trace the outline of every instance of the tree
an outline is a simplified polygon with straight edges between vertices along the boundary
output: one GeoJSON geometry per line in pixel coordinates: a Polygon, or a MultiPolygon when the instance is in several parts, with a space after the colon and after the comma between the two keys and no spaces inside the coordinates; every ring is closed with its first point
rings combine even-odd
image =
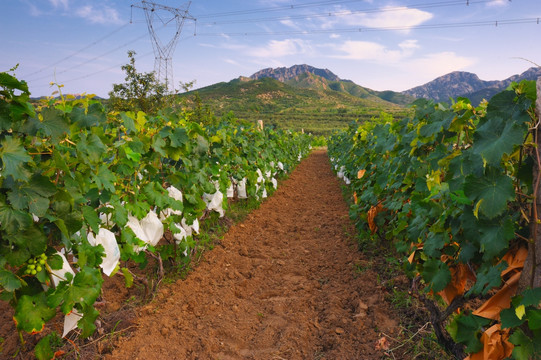
{"type": "Polygon", "coordinates": [[[149,113],[154,113],[165,106],[168,95],[166,85],[159,82],[154,72],[144,73],[137,72],[135,65],[135,58],[136,52],[132,50],[128,51],[129,63],[120,67],[126,74],[125,79],[126,83],[120,84],[113,84],[113,89],[109,94],[109,105],[112,110],[121,111],[136,111],[140,110],[149,113]]]}

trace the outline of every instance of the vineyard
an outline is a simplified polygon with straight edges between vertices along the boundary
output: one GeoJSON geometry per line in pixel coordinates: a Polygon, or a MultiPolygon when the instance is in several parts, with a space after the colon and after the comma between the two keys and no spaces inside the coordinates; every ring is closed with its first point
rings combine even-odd
{"type": "MultiPolygon", "coordinates": [[[[91,96],[76,97],[61,95],[31,104],[27,84],[7,73],[0,73],[0,300],[10,304],[21,347],[32,338],[32,355],[39,359],[63,358],[62,337],[71,343],[68,333],[89,340],[99,331],[105,281],[120,278],[126,287],[139,286],[150,299],[158,298],[140,312],[134,335],[99,347],[92,356],[109,354],[116,359],[152,356],[194,358],[218,355],[222,358],[409,358],[420,355],[404,345],[425,331],[423,326],[401,344],[404,334],[385,300],[399,293],[400,276],[385,274],[367,254],[375,247],[400,256],[386,262],[400,264],[408,277],[409,296],[422,306],[442,351],[460,360],[531,359],[541,358],[541,228],[539,195],[541,178],[538,87],[531,81],[516,83],[475,108],[467,98],[459,98],[450,105],[420,99],[411,104],[411,115],[396,121],[390,113],[356,120],[345,130],[335,132],[328,141],[328,155],[351,206],[346,208],[324,151],[311,152],[311,144],[321,140],[307,134],[262,127],[235,117],[231,112],[218,119],[211,111],[178,106],[151,113],[109,110],[91,96]],[[232,205],[250,200],[259,203],[275,192],[257,211],[223,237],[196,274],[159,291],[157,284],[198,257],[207,223],[224,218],[232,205]],[[61,333],[54,332],[50,323],[60,316],[64,319],[61,333]]],[[[73,343],[75,357],[84,353],[73,343]]]]}
{"type": "MultiPolygon", "coordinates": [[[[230,116],[219,120],[210,116],[203,118],[189,111],[163,110],[152,116],[141,112],[106,112],[102,104],[89,96],[76,99],[71,96],[47,99],[35,108],[30,104],[27,84],[6,73],[0,73],[0,188],[0,297],[14,307],[14,320],[22,342],[22,333],[40,334],[59,309],[65,316],[63,336],[78,327],[81,337],[91,336],[96,329],[95,322],[99,314],[95,306],[105,277],[123,276],[127,287],[138,281],[149,284],[122,265],[131,262],[143,267],[151,260],[156,262],[160,278],[164,276],[164,264],[181,264],[193,254],[200,223],[213,212],[223,217],[229,199],[263,199],[278,186],[277,178],[289,173],[299,161],[309,153],[311,136],[284,131],[264,130],[230,116]]],[[[40,359],[54,358],[51,342],[59,338],[57,334],[50,334],[40,340],[35,349],[35,356],[40,359]]]]}
{"type": "Polygon", "coordinates": [[[439,343],[458,359],[537,359],[541,357],[541,286],[539,246],[539,173],[541,166],[539,151],[539,113],[535,114],[536,83],[524,80],[474,108],[467,98],[459,98],[449,106],[422,99],[412,103],[415,115],[396,122],[380,119],[352,126],[346,131],[334,135],[329,144],[329,156],[338,175],[349,185],[354,199],[350,213],[364,242],[384,242],[402,252],[404,266],[412,281],[411,295],[425,305],[439,343]]]}

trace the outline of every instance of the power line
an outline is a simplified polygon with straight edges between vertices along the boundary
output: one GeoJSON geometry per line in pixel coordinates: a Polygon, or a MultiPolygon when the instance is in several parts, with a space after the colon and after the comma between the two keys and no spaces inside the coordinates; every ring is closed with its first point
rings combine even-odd
{"type": "MultiPolygon", "coordinates": [[[[236,24],[260,22],[307,19],[333,17],[344,16],[350,16],[362,14],[369,14],[391,12],[402,11],[414,9],[423,9],[454,6],[463,6],[465,5],[464,1],[447,1],[445,2],[429,3],[409,5],[410,6],[394,6],[361,10],[348,10],[328,11],[323,13],[299,15],[264,18],[236,19],[203,23],[202,25],[217,25],[236,24]]],[[[470,2],[470,4],[486,3],[491,1],[489,0],[479,0],[470,2]]]]}
{"type": "Polygon", "coordinates": [[[447,28],[462,28],[488,26],[496,27],[506,25],[527,24],[527,23],[540,25],[540,18],[524,18],[520,19],[499,20],[485,21],[453,23],[419,25],[415,26],[400,26],[378,27],[364,27],[333,29],[309,30],[297,30],[262,32],[238,32],[202,33],[198,33],[197,36],[258,36],[281,35],[302,35],[323,34],[342,33],[365,32],[395,31],[406,30],[440,29],[447,28]]]}
{"type": "MultiPolygon", "coordinates": [[[[62,81],[61,83],[67,83],[75,81],[84,79],[110,70],[119,68],[125,64],[118,64],[101,70],[77,77],[62,81]]],[[[150,55],[153,54],[153,51],[146,53],[136,58],[140,59],[150,55]]]]}
{"type": "MultiPolygon", "coordinates": [[[[67,72],[71,70],[82,66],[99,59],[104,57],[114,52],[135,42],[138,41],[147,36],[147,34],[146,33],[131,40],[100,55],[94,57],[85,61],[64,69],[58,72],[55,73],[58,74],[62,74],[67,72]]],[[[46,75],[33,79],[28,80],[30,81],[38,81],[50,77],[50,75],[46,75]]]]}
{"type": "MultiPolygon", "coordinates": [[[[323,5],[333,5],[356,2],[361,0],[336,0],[334,1],[324,1],[295,5],[244,10],[202,15],[198,16],[198,18],[212,18],[233,16],[253,14],[274,12],[278,11],[295,10],[312,7],[319,7],[323,5]]],[[[471,5],[491,2],[492,0],[456,0],[452,1],[445,1],[407,5],[383,7],[352,11],[355,13],[374,13],[410,9],[414,8],[416,9],[442,7],[453,6],[467,6],[471,5]]],[[[232,20],[220,22],[209,22],[205,24],[224,24],[244,21],[241,19],[239,20],[232,20]]],[[[258,21],[272,21],[272,19],[262,18],[258,19],[247,19],[251,22],[258,21]]],[[[308,18],[315,15],[302,15],[298,18],[308,18]]],[[[329,15],[328,11],[319,15],[324,16],[329,15]]],[[[345,13],[350,11],[338,11],[334,13],[345,13]]]]}
{"type": "Polygon", "coordinates": [[[80,49],[75,51],[69,55],[57,61],[56,62],[31,73],[27,74],[23,77],[27,78],[51,68],[77,55],[81,53],[91,47],[110,37],[121,30],[130,23],[126,23],[115,29],[109,33],[98,39],[85,46],[80,49]]]}

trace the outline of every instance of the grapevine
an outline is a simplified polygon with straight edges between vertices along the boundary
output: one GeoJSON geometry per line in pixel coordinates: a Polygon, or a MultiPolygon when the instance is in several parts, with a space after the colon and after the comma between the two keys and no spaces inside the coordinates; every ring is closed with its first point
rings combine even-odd
{"type": "Polygon", "coordinates": [[[494,96],[489,102],[473,107],[467,98],[459,98],[450,105],[419,99],[412,104],[414,115],[396,122],[381,118],[362,124],[355,124],[346,131],[335,134],[329,143],[329,153],[338,175],[350,183],[355,198],[351,210],[361,234],[376,241],[392,242],[404,255],[404,268],[412,277],[412,293],[426,306],[439,343],[458,358],[481,359],[489,353],[492,360],[512,357],[518,359],[535,358],[541,354],[541,288],[519,285],[519,279],[528,277],[523,269],[529,246],[535,241],[532,229],[538,222],[531,200],[537,196],[532,176],[537,162],[534,133],[538,119],[535,114],[536,88],[534,82],[523,81],[494,96]]]}
{"type": "MultiPolygon", "coordinates": [[[[212,118],[203,121],[188,110],[161,109],[155,116],[140,112],[107,112],[101,103],[90,96],[78,98],[68,95],[44,100],[37,108],[30,104],[27,84],[8,73],[0,74],[0,298],[10,302],[15,310],[14,320],[19,331],[40,334],[59,309],[72,324],[63,334],[78,326],[82,337],[89,337],[96,329],[95,322],[99,314],[94,304],[100,295],[104,277],[120,273],[130,278],[130,271],[120,265],[130,260],[145,265],[150,255],[161,262],[189,256],[198,228],[198,223],[209,211],[218,211],[222,217],[229,197],[246,190],[246,196],[262,198],[277,185],[276,178],[290,171],[309,151],[311,136],[271,129],[259,130],[252,124],[237,119],[231,114],[220,120],[212,118]],[[161,241],[165,231],[170,231],[176,240],[171,243],[161,241]]],[[[37,358],[49,358],[49,335],[36,348],[37,358]]]]}

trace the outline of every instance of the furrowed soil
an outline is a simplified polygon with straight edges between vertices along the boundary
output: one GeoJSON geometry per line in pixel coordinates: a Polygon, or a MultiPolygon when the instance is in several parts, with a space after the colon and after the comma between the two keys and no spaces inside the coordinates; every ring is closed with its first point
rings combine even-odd
{"type": "MultiPolygon", "coordinates": [[[[348,216],[348,207],[342,196],[339,181],[332,172],[327,154],[324,150],[317,150],[301,162],[288,179],[281,182],[279,188],[242,222],[232,226],[225,235],[188,275],[186,279],[161,286],[155,300],[141,307],[134,307],[129,300],[140,296],[134,288],[126,289],[119,274],[105,281],[99,307],[101,313],[97,333],[88,340],[77,340],[75,331],[68,336],[76,343],[67,343],[61,348],[67,353],[59,358],[144,360],[151,359],[357,359],[376,359],[407,358],[384,353],[377,341],[401,337],[398,316],[386,300],[386,288],[378,283],[378,275],[368,259],[359,251],[354,235],[356,231],[348,216]]],[[[34,357],[32,349],[38,339],[26,334],[27,347],[18,350],[18,337],[11,319],[13,312],[6,303],[0,303],[0,358],[30,359],[34,357]]],[[[59,315],[49,327],[62,334],[63,316],[59,315]]]]}
{"type": "Polygon", "coordinates": [[[384,298],[384,291],[377,285],[376,274],[368,270],[360,274],[354,270],[362,259],[352,236],[356,232],[348,217],[348,208],[342,196],[338,180],[331,170],[326,151],[315,151],[297,167],[288,179],[281,183],[277,191],[243,222],[233,226],[213,250],[205,254],[205,260],[184,280],[162,289],[156,300],[138,311],[136,331],[118,341],[116,348],[106,359],[380,359],[386,356],[375,347],[383,332],[392,336],[398,329],[398,322],[392,315],[384,298]]]}

